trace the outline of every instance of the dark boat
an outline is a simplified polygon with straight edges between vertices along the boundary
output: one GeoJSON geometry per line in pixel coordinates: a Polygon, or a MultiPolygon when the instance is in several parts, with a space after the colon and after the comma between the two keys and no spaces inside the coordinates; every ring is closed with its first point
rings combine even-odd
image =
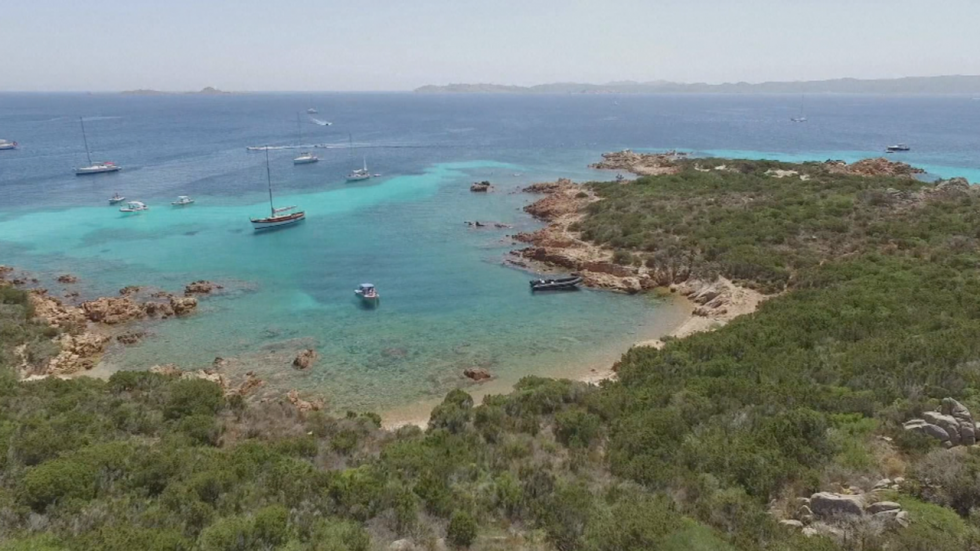
{"type": "Polygon", "coordinates": [[[583,281],[582,277],[577,275],[573,275],[569,277],[548,279],[543,279],[531,280],[530,285],[532,292],[537,291],[568,290],[575,290],[579,284],[583,281]]]}
{"type": "Polygon", "coordinates": [[[895,145],[887,146],[886,151],[891,152],[905,152],[910,151],[911,148],[905,144],[899,144],[895,145]]]}

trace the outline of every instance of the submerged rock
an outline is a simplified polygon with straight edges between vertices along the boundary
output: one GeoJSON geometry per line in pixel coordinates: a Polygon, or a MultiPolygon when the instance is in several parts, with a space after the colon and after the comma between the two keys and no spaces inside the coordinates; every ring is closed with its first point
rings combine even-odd
{"type": "Polygon", "coordinates": [[[223,287],[206,280],[198,280],[186,285],[184,291],[185,296],[189,296],[199,294],[209,294],[214,291],[223,289],[223,287]]]}
{"type": "Polygon", "coordinates": [[[493,187],[489,181],[482,181],[480,182],[474,182],[470,187],[470,192],[487,192],[493,187]]]}
{"type": "Polygon", "coordinates": [[[64,284],[72,284],[77,283],[78,279],[76,276],[69,274],[65,274],[58,276],[57,281],[64,284]]]}
{"type": "Polygon", "coordinates": [[[125,333],[116,336],[116,340],[122,344],[127,345],[132,345],[138,343],[147,334],[143,331],[133,331],[125,333]]]}
{"type": "Polygon", "coordinates": [[[483,368],[469,368],[464,370],[463,375],[477,382],[481,382],[492,378],[492,374],[487,370],[483,368]]]}
{"type": "Polygon", "coordinates": [[[302,370],[309,369],[316,362],[319,357],[318,353],[312,349],[305,349],[297,355],[292,364],[296,368],[302,370]]]}

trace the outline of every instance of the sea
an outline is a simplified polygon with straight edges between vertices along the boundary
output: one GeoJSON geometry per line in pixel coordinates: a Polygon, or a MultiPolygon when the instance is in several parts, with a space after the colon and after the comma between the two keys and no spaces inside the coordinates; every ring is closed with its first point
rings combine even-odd
{"type": "Polygon", "coordinates": [[[532,294],[527,281],[535,275],[507,266],[503,260],[517,246],[508,235],[542,227],[521,209],[535,198],[519,191],[531,183],[567,177],[580,182],[611,179],[616,174],[587,168],[604,152],[681,150],[695,155],[794,161],[878,157],[892,143],[909,143],[911,152],[889,155],[928,170],[927,179],[960,176],[980,183],[980,101],[970,97],[811,96],[806,99],[807,123],[790,122],[800,109],[799,97],[776,95],[436,95],[403,93],[295,93],[222,95],[0,94],[0,138],[19,141],[18,150],[0,152],[0,263],[27,270],[56,294],[71,288],[86,297],[113,295],[123,286],[138,285],[178,292],[190,281],[205,279],[224,285],[223,293],[203,299],[194,316],[147,324],[148,337],[136,346],[112,344],[94,373],[101,375],[171,363],[185,369],[207,368],[221,356],[237,378],[254,370],[270,393],[296,389],[304,396],[322,396],[332,411],[421,412],[454,387],[481,393],[503,392],[526,375],[584,377],[603,372],[634,343],[666,334],[690,313],[680,301],[599,291],[532,294]],[[248,219],[269,213],[265,152],[246,151],[247,146],[269,146],[269,165],[276,206],[296,205],[308,213],[305,223],[275,232],[254,233],[248,219]],[[75,177],[72,168],[87,163],[78,117],[83,117],[93,161],[111,160],[124,167],[120,173],[75,177]],[[352,291],[363,282],[375,283],[382,297],[378,308],[364,309],[352,291]],[[151,206],[139,215],[124,215],[107,202],[114,192],[151,206]],[[298,371],[290,363],[303,348],[317,348],[321,358],[310,370],[298,371]],[[460,374],[471,366],[489,370],[496,379],[478,386],[460,374]],[[376,178],[349,184],[344,175],[365,162],[376,178]],[[305,150],[321,157],[317,164],[295,166],[291,160],[305,150]],[[470,193],[470,183],[486,179],[494,185],[491,194],[470,193]],[[53,281],[62,272],[79,276],[80,283],[66,287],[53,281]],[[171,207],[178,194],[195,198],[193,206],[171,207]],[[472,228],[467,221],[498,223],[508,228],[472,228]]]}

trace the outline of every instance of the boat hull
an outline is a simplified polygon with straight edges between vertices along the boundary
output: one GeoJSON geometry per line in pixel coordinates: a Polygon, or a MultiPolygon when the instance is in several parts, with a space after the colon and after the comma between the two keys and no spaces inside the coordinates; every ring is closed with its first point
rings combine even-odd
{"type": "Polygon", "coordinates": [[[6,144],[0,144],[0,150],[11,150],[16,149],[17,145],[14,143],[8,143],[6,144]]]}
{"type": "Polygon", "coordinates": [[[122,169],[121,167],[115,166],[107,166],[103,167],[89,167],[77,168],[74,173],[78,176],[97,174],[117,172],[122,169]]]}
{"type": "Polygon", "coordinates": [[[251,219],[252,226],[255,231],[259,231],[283,227],[295,224],[305,219],[305,212],[299,212],[286,216],[272,217],[260,219],[251,219]]]}
{"type": "Polygon", "coordinates": [[[347,182],[353,182],[364,181],[369,179],[372,177],[369,175],[365,175],[363,176],[348,176],[346,179],[347,182]]]}
{"type": "Polygon", "coordinates": [[[577,290],[579,284],[583,282],[583,278],[578,276],[564,278],[531,280],[530,285],[532,292],[545,291],[562,291],[577,290]]]}
{"type": "Polygon", "coordinates": [[[298,158],[293,161],[294,165],[299,165],[310,164],[315,163],[319,161],[319,159],[314,157],[315,158],[298,158]]]}

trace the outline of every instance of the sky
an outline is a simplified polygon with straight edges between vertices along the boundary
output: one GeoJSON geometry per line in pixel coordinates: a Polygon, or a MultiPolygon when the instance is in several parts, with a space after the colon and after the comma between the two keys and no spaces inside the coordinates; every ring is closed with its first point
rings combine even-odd
{"type": "Polygon", "coordinates": [[[425,84],[486,83],[528,85],[553,82],[668,81],[721,83],[734,81],[809,80],[845,77],[880,78],[980,73],[980,1],[972,0],[520,0],[2,0],[0,20],[0,91],[114,91],[142,88],[176,91],[212,86],[231,91],[363,91],[408,90],[425,84]]]}

